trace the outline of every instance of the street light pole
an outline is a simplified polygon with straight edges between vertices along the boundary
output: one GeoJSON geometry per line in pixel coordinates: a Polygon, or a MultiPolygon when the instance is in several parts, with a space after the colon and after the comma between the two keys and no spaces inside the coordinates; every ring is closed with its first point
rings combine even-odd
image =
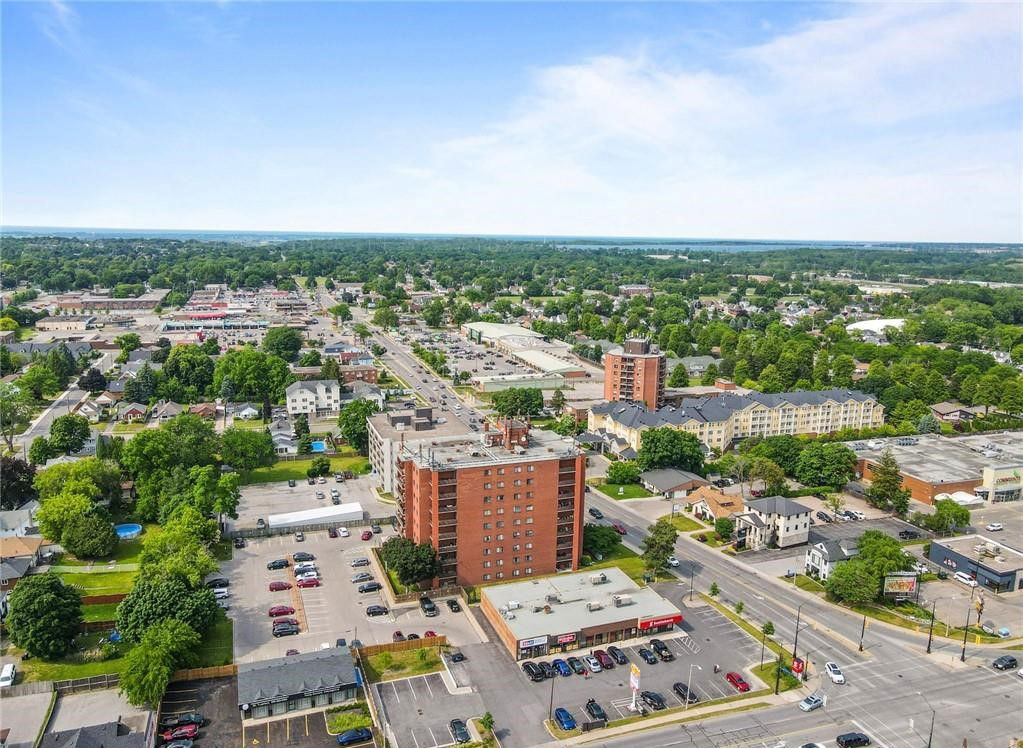
{"type": "Polygon", "coordinates": [[[866,623],[867,617],[864,615],[861,628],[861,633],[859,643],[859,650],[857,651],[863,652],[863,642],[865,633],[866,623]]]}
{"type": "Polygon", "coordinates": [[[927,748],[932,748],[933,732],[936,713],[932,707],[932,715],[927,743],[927,748]]]}
{"type": "Polygon", "coordinates": [[[780,672],[782,665],[782,657],[779,653],[776,668],[775,695],[778,695],[780,691],[780,672]]]}
{"type": "Polygon", "coordinates": [[[936,606],[936,600],[932,602],[932,616],[930,622],[929,629],[927,646],[926,651],[929,655],[932,651],[933,631],[936,606]]]}
{"type": "Polygon", "coordinates": [[[695,572],[691,561],[690,572],[690,583],[689,600],[693,602],[694,584],[694,580],[695,572]]]}
{"type": "Polygon", "coordinates": [[[688,679],[687,677],[686,702],[684,706],[684,711],[687,711],[690,699],[689,697],[690,693],[690,689],[692,673],[694,667],[697,669],[702,671],[702,667],[693,663],[690,664],[688,679]]]}
{"type": "Polygon", "coordinates": [[[802,682],[807,682],[808,678],[808,668],[809,664],[810,650],[807,650],[804,660],[802,671],[802,682]]]}
{"type": "Polygon", "coordinates": [[[797,617],[795,625],[795,630],[794,643],[792,653],[792,657],[795,658],[797,654],[797,650],[800,627],[799,629],[801,614],[801,609],[806,603],[804,602],[797,607],[797,617]]]}
{"type": "Polygon", "coordinates": [[[960,661],[965,663],[965,656],[968,633],[969,622],[970,618],[970,609],[968,606],[967,610],[967,614],[966,623],[964,629],[964,633],[961,654],[960,661]]]}
{"type": "Polygon", "coordinates": [[[553,678],[552,676],[551,683],[550,701],[549,708],[549,721],[553,721],[553,710],[554,690],[554,686],[558,676],[556,672],[553,678]]]}

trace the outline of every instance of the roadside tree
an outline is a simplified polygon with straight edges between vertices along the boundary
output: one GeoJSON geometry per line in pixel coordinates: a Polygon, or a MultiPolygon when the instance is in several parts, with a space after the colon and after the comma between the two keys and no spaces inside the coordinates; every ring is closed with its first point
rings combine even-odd
{"type": "Polygon", "coordinates": [[[50,448],[54,451],[69,455],[82,449],[90,436],[90,426],[87,418],[73,414],[66,414],[58,417],[51,423],[48,440],[50,448]]]}
{"type": "Polygon", "coordinates": [[[79,632],[82,619],[81,600],[78,590],[66,585],[56,574],[46,573],[28,576],[21,580],[10,593],[8,614],[4,622],[12,642],[32,655],[50,660],[66,655],[79,632]]]}
{"type": "Polygon", "coordinates": [[[643,557],[646,567],[652,571],[660,571],[666,567],[668,558],[674,553],[674,546],[679,533],[667,518],[661,518],[648,528],[649,534],[643,541],[644,552],[643,557]]]}
{"type": "Polygon", "coordinates": [[[700,474],[703,474],[703,455],[699,441],[694,435],[668,427],[648,429],[642,433],[640,448],[635,461],[641,470],[647,470],[659,468],[676,468],[700,474]]]}
{"type": "Polygon", "coordinates": [[[612,463],[608,466],[606,478],[608,483],[615,484],[635,484],[640,482],[640,469],[634,461],[617,461],[612,463]]]}

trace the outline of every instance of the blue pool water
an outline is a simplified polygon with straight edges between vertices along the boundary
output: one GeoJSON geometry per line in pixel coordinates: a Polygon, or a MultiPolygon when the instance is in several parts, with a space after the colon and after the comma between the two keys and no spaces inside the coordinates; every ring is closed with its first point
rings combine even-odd
{"type": "Polygon", "coordinates": [[[326,445],[325,441],[311,441],[311,451],[315,453],[320,452],[326,452],[326,445]]]}
{"type": "Polygon", "coordinates": [[[116,534],[122,539],[132,539],[138,537],[142,531],[142,527],[140,524],[131,523],[127,524],[121,524],[114,527],[116,534]]]}

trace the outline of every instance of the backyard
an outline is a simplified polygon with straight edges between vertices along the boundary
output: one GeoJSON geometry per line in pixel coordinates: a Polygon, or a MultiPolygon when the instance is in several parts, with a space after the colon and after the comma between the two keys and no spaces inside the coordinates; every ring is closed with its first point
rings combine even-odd
{"type": "Polygon", "coordinates": [[[405,651],[383,652],[363,658],[367,679],[371,682],[389,680],[439,671],[443,666],[441,659],[439,647],[424,647],[405,651]]]}
{"type": "MultiPolygon", "coordinates": [[[[240,484],[245,485],[292,480],[305,480],[307,471],[312,465],[312,458],[298,460],[280,461],[271,466],[241,473],[240,484]]],[[[330,458],[331,472],[349,470],[356,474],[364,474],[369,472],[369,460],[364,457],[354,455],[330,458]]]]}
{"type": "Polygon", "coordinates": [[[607,483],[600,479],[593,479],[587,482],[609,498],[618,500],[644,498],[648,498],[655,495],[638,484],[621,484],[607,483]]]}
{"type": "Polygon", "coordinates": [[[132,586],[134,579],[137,575],[137,571],[115,571],[113,572],[79,573],[58,573],[66,585],[77,587],[83,596],[121,594],[125,594],[129,592],[132,586]]]}

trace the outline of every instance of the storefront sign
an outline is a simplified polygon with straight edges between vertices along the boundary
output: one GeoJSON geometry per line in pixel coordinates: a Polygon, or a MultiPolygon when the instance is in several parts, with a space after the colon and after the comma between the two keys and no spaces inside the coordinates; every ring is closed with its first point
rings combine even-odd
{"type": "Polygon", "coordinates": [[[675,615],[664,616],[639,622],[638,628],[641,630],[647,630],[664,626],[671,624],[677,624],[681,623],[683,619],[681,614],[673,614],[675,615]]]}
{"type": "Polygon", "coordinates": [[[576,633],[557,636],[557,644],[563,644],[572,642],[576,640],[576,633]]]}
{"type": "Polygon", "coordinates": [[[548,638],[547,636],[540,636],[529,639],[519,641],[519,648],[525,648],[547,644],[548,638]]]}
{"type": "Polygon", "coordinates": [[[630,664],[630,688],[634,691],[638,691],[640,687],[640,668],[635,664],[630,664]]]}

